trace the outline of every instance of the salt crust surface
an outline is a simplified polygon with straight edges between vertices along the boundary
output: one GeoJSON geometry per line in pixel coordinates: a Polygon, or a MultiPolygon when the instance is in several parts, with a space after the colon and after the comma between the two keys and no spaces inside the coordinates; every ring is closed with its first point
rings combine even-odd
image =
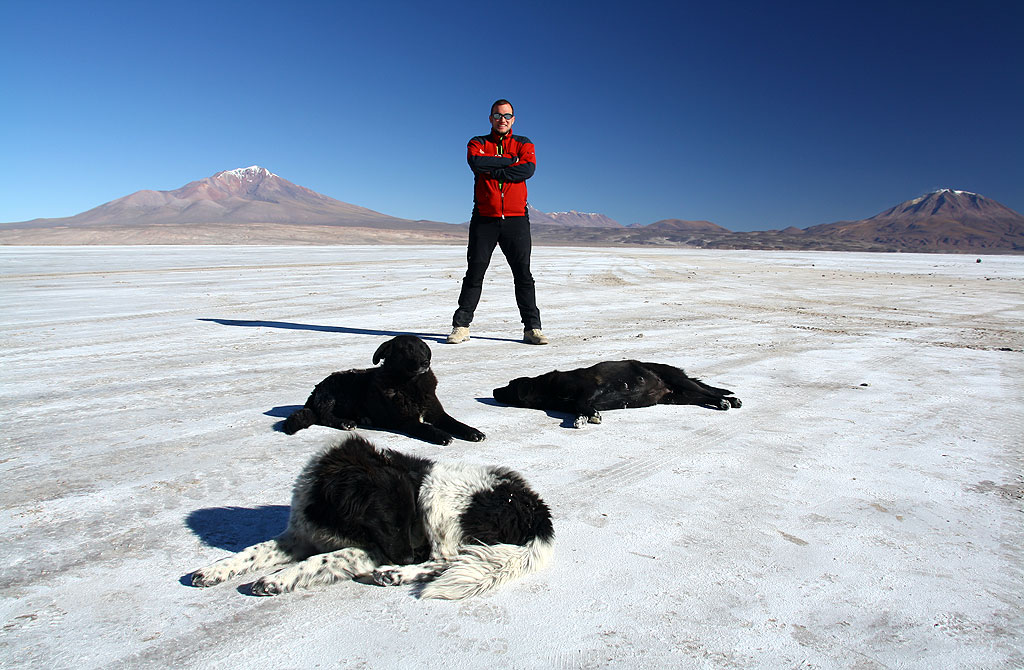
{"type": "Polygon", "coordinates": [[[532,668],[1007,668],[1024,666],[1022,463],[1024,424],[1024,257],[943,255],[537,248],[534,268],[549,347],[522,345],[508,269],[496,253],[468,344],[443,345],[464,269],[463,248],[433,247],[28,247],[0,249],[0,398],[4,411],[0,498],[0,654],[4,667],[360,668],[487,667],[532,668]],[[416,600],[408,589],[345,583],[269,598],[247,596],[244,578],[206,590],[188,586],[188,572],[283,529],[293,480],[307,457],[343,434],[319,426],[288,437],[274,427],[331,370],[366,366],[379,343],[400,332],[421,335],[432,347],[440,397],[450,414],[487,432],[487,441],[438,447],[385,431],[359,431],[378,444],[434,458],[513,466],[553,507],[557,538],[551,567],[479,599],[454,603],[416,600]],[[728,412],[665,406],[604,413],[605,423],[574,430],[564,416],[494,405],[490,390],[513,377],[625,358],[668,362],[738,394],[745,406],[728,412]]]}

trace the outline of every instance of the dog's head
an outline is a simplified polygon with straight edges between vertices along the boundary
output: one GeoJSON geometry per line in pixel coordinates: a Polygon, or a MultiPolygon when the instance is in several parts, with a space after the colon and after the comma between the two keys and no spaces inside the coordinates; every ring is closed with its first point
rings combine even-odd
{"type": "Polygon", "coordinates": [[[374,474],[374,493],[369,497],[364,519],[366,529],[383,554],[394,564],[410,564],[417,561],[417,549],[425,543],[425,535],[418,511],[418,488],[410,474],[391,468],[386,468],[374,474]]]}
{"type": "Polygon", "coordinates": [[[533,385],[533,378],[524,377],[511,380],[506,386],[494,389],[492,392],[495,400],[503,404],[518,407],[532,408],[534,402],[533,385]]]}
{"type": "Polygon", "coordinates": [[[389,340],[380,345],[373,356],[373,362],[376,366],[383,359],[383,369],[397,376],[411,378],[425,373],[430,370],[431,352],[427,344],[419,338],[411,335],[400,335],[389,340]]]}
{"type": "Polygon", "coordinates": [[[363,438],[355,436],[333,447],[317,458],[311,477],[311,490],[309,502],[303,511],[314,524],[336,535],[364,545],[375,545],[390,563],[397,564],[415,563],[427,541],[419,513],[418,500],[421,474],[412,471],[407,463],[380,451],[363,438]]]}

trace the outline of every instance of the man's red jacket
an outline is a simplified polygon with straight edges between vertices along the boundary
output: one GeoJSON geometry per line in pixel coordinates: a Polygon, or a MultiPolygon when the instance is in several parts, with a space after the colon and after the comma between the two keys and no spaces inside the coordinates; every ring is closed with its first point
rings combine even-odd
{"type": "Polygon", "coordinates": [[[474,137],[469,141],[467,149],[467,160],[475,175],[474,194],[474,215],[501,218],[527,215],[527,191],[526,180],[534,174],[536,166],[535,149],[531,141],[523,136],[508,134],[501,136],[492,131],[489,135],[474,137]]]}

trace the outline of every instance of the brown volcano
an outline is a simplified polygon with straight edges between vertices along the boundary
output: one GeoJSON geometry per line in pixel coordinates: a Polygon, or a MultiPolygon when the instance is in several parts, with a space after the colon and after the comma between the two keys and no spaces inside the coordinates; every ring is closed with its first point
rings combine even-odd
{"type": "Polygon", "coordinates": [[[69,225],[130,223],[134,225],[157,224],[217,223],[282,223],[333,224],[402,223],[406,221],[358,206],[339,201],[288,181],[259,166],[221,172],[170,191],[142,190],[104,204],[75,216],[60,220],[38,220],[52,223],[58,221],[69,225]]]}
{"type": "Polygon", "coordinates": [[[465,238],[465,230],[449,224],[402,219],[334,199],[293,183],[258,165],[221,172],[170,191],[141,190],[71,217],[0,224],[0,242],[7,244],[303,244],[456,242],[465,238]]]}
{"type": "Polygon", "coordinates": [[[921,197],[902,203],[872,217],[858,221],[824,224],[807,228],[804,234],[829,240],[857,241],[891,246],[909,251],[929,251],[938,250],[961,251],[991,249],[1024,251],[1024,217],[999,203],[974,193],[949,189],[943,189],[921,197]]]}

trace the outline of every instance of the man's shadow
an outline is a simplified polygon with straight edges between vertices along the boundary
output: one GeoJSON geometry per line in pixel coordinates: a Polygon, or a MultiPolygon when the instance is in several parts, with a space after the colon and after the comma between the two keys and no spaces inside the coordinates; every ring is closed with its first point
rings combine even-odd
{"type": "MultiPolygon", "coordinates": [[[[288,322],[253,320],[240,320],[209,318],[201,318],[197,320],[216,323],[221,325],[243,327],[262,327],[292,330],[301,330],[387,337],[395,337],[401,335],[412,335],[428,341],[439,343],[445,343],[447,336],[443,334],[380,330],[310,324],[301,324],[288,322]]],[[[472,339],[519,342],[521,341],[513,338],[485,337],[474,335],[472,339]]]]}

